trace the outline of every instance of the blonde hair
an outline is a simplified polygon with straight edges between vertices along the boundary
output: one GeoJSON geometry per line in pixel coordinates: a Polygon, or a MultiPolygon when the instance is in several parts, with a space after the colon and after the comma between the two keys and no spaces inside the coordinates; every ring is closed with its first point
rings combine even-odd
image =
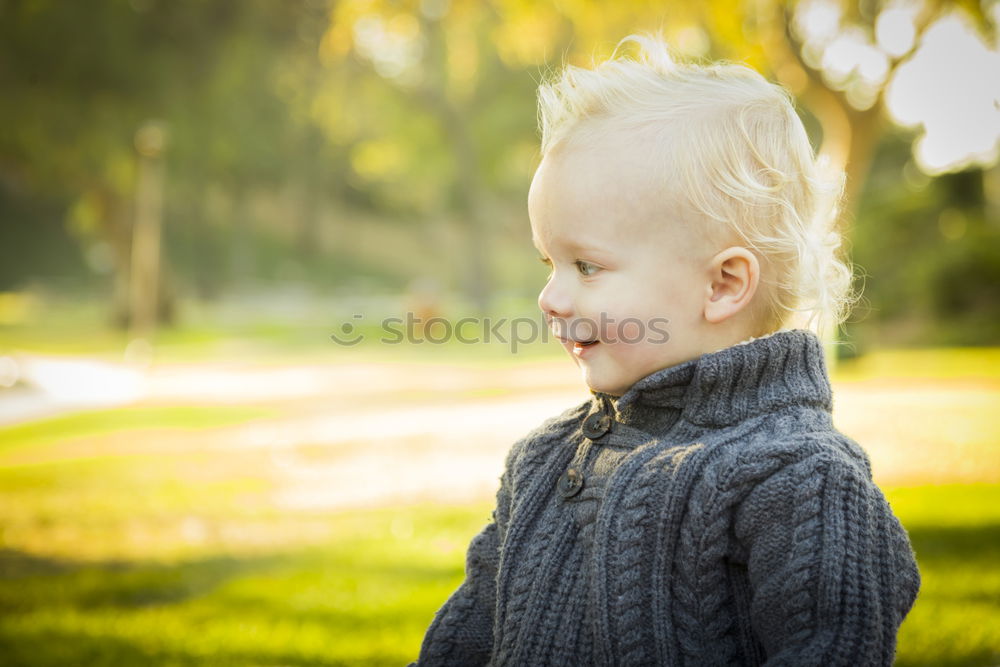
{"type": "Polygon", "coordinates": [[[538,87],[538,106],[542,157],[564,145],[582,143],[614,129],[643,134],[643,145],[658,147],[657,162],[650,169],[665,187],[702,218],[705,227],[694,231],[713,240],[738,236],[761,261],[762,299],[755,299],[755,320],[761,334],[791,325],[804,326],[824,336],[829,326],[840,326],[856,299],[851,290],[852,270],[838,253],[843,241],[835,223],[844,185],[844,173],[828,174],[816,158],[790,93],[745,65],[722,61],[704,65],[677,62],[662,38],[633,34],[620,41],[614,53],[629,41],[641,47],[639,60],[613,57],[590,70],[569,66],[538,87]]]}

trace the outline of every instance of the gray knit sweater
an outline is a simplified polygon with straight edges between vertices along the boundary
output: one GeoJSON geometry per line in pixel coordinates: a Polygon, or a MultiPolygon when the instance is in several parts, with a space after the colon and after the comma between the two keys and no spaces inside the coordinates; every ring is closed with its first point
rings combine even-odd
{"type": "Polygon", "coordinates": [[[920,578],[908,536],[872,479],[867,453],[831,424],[832,395],[820,340],[808,330],[790,329],[741,343],[650,374],[619,397],[594,392],[591,399],[549,420],[513,445],[506,462],[492,519],[468,546],[465,581],[438,611],[423,640],[418,665],[569,665],[889,665],[893,661],[898,627],[916,599],[920,578]]]}

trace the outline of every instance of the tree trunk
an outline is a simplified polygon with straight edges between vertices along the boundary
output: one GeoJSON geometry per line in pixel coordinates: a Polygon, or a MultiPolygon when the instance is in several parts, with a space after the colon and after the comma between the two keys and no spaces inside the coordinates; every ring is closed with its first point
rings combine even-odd
{"type": "Polygon", "coordinates": [[[424,33],[428,35],[428,83],[418,91],[418,97],[436,116],[449,141],[454,159],[456,179],[454,186],[455,210],[466,232],[467,250],[465,271],[468,277],[465,290],[480,315],[487,314],[491,301],[491,287],[485,207],[486,201],[480,177],[477,150],[468,118],[468,111],[457,106],[447,95],[446,45],[440,22],[424,17],[423,22],[424,33]]]}

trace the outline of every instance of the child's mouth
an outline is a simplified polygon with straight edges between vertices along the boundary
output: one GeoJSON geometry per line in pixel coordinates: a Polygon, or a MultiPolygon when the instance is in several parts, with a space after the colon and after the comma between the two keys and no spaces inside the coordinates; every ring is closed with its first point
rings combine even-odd
{"type": "Polygon", "coordinates": [[[578,356],[583,354],[587,350],[599,344],[599,340],[595,339],[590,341],[574,341],[573,349],[573,353],[578,356]]]}

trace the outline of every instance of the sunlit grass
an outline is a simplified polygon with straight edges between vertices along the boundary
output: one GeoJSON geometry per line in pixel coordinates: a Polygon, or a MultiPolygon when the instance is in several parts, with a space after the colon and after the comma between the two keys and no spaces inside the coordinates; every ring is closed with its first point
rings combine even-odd
{"type": "Polygon", "coordinates": [[[146,406],[87,411],[11,426],[0,426],[0,454],[26,446],[38,447],[47,444],[91,436],[106,435],[121,431],[139,431],[165,428],[187,430],[195,430],[240,423],[274,414],[274,410],[265,408],[245,406],[146,406]]]}
{"type": "Polygon", "coordinates": [[[916,378],[949,380],[964,379],[1000,379],[1000,347],[878,349],[856,358],[838,361],[832,379],[839,381],[908,379],[916,378]]]}

